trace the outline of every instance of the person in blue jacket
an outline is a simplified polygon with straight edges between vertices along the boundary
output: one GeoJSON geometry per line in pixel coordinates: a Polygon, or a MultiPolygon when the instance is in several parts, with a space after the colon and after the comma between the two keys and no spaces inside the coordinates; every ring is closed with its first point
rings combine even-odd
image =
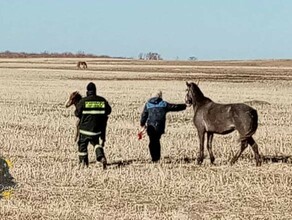
{"type": "Polygon", "coordinates": [[[146,129],[147,133],[149,137],[149,149],[151,157],[153,162],[159,161],[161,156],[161,148],[160,139],[162,135],[165,131],[166,115],[168,112],[181,111],[186,109],[186,104],[171,104],[167,102],[162,99],[162,92],[158,90],[158,93],[148,100],[145,105],[142,113],[140,122],[141,130],[146,129]]]}

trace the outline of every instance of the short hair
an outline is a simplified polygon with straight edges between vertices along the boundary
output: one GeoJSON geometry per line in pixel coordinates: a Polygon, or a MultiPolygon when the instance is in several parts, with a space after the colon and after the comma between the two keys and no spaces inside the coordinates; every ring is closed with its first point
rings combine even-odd
{"type": "Polygon", "coordinates": [[[162,97],[162,91],[160,90],[156,91],[158,92],[153,93],[153,97],[163,98],[162,97]]]}

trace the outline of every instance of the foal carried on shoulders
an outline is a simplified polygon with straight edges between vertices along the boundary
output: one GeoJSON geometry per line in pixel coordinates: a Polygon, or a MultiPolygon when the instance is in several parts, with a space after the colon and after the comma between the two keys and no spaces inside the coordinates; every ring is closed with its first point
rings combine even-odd
{"type": "MultiPolygon", "coordinates": [[[[79,102],[82,98],[82,97],[78,91],[74,91],[76,92],[71,93],[68,100],[66,101],[65,106],[67,108],[68,108],[73,105],[75,106],[75,110],[76,108],[76,107],[79,102]]],[[[80,120],[78,119],[76,123],[76,129],[74,141],[76,142],[78,140],[79,134],[79,126],[80,120]]]]}

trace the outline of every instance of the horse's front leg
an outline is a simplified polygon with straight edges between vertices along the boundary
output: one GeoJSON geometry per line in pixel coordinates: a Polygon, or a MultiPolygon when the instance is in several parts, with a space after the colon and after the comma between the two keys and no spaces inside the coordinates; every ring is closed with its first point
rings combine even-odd
{"type": "Polygon", "coordinates": [[[198,156],[197,161],[198,165],[201,165],[203,163],[204,157],[204,140],[205,132],[203,131],[198,131],[199,141],[200,143],[198,156]]]}
{"type": "Polygon", "coordinates": [[[215,158],[212,151],[212,147],[213,133],[209,132],[207,132],[207,148],[209,153],[211,164],[214,164],[215,158]]]}
{"type": "Polygon", "coordinates": [[[79,136],[79,131],[80,119],[78,119],[76,123],[76,128],[74,141],[76,142],[78,140],[79,136]]]}

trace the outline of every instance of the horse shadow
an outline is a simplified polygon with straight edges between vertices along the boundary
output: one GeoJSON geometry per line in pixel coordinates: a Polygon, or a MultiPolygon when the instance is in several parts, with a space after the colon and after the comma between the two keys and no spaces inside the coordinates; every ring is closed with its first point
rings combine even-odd
{"type": "Polygon", "coordinates": [[[16,186],[16,182],[15,184],[14,179],[12,176],[9,171],[9,165],[6,160],[5,160],[2,158],[0,158],[0,201],[3,197],[3,192],[10,190],[16,186]]]}
{"type": "Polygon", "coordinates": [[[292,155],[262,155],[262,162],[265,163],[284,163],[291,164],[292,162],[292,155]]]}

